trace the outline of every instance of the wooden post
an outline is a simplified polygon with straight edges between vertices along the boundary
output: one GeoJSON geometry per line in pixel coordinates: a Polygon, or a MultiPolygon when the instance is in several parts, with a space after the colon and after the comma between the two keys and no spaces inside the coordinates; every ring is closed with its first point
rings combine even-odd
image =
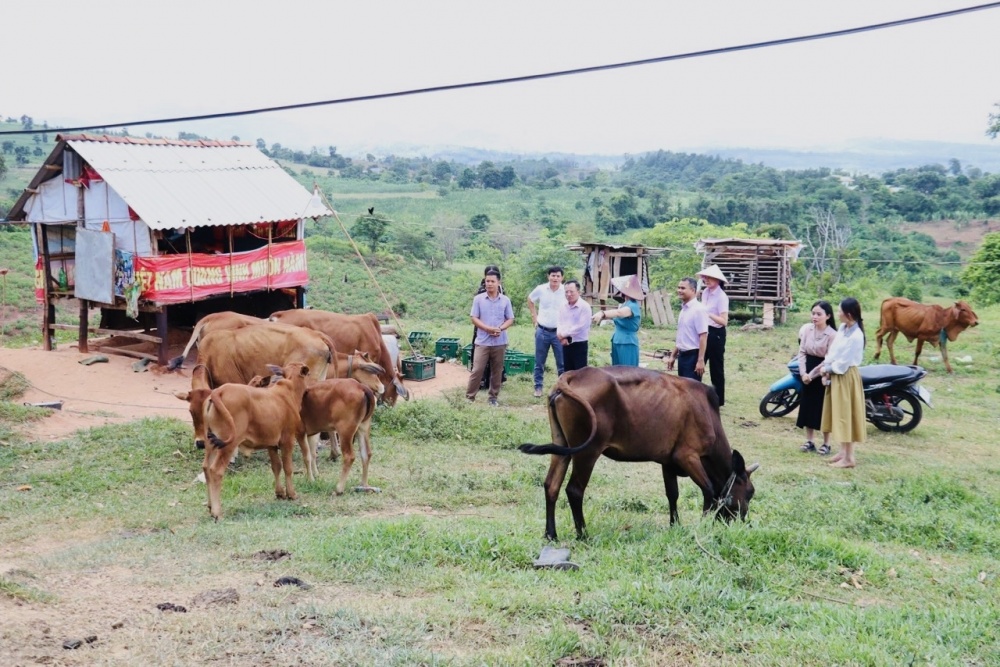
{"type": "Polygon", "coordinates": [[[161,338],[158,351],[158,363],[162,366],[166,366],[168,362],[168,354],[169,350],[168,339],[168,306],[162,305],[156,314],[157,335],[161,338]]]}
{"type": "Polygon", "coordinates": [[[79,299],[79,321],[78,350],[82,353],[89,353],[88,331],[89,302],[84,299],[79,299]]]}
{"type": "Polygon", "coordinates": [[[43,332],[43,349],[50,352],[53,348],[52,331],[51,326],[55,321],[55,310],[51,293],[51,268],[48,243],[48,234],[45,224],[39,224],[40,243],[43,260],[43,332]]]}

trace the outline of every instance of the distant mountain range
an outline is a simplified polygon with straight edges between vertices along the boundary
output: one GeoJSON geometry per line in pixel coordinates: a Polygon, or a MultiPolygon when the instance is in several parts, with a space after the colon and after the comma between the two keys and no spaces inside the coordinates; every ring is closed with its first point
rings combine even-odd
{"type": "MultiPolygon", "coordinates": [[[[1000,173],[1000,139],[996,145],[963,144],[942,142],[879,140],[856,141],[841,148],[789,149],[776,148],[702,147],[673,148],[664,146],[662,150],[710,155],[739,160],[752,164],[760,163],[778,169],[801,169],[820,168],[841,169],[849,173],[861,173],[877,175],[900,168],[909,168],[932,164],[939,164],[947,167],[953,158],[959,160],[963,168],[976,167],[984,172],[1000,173]]],[[[526,159],[571,160],[579,166],[612,169],[621,165],[627,156],[561,153],[519,153],[468,147],[394,145],[381,147],[370,151],[378,155],[425,156],[435,159],[450,160],[464,164],[478,164],[485,160],[502,162],[526,159]]]]}

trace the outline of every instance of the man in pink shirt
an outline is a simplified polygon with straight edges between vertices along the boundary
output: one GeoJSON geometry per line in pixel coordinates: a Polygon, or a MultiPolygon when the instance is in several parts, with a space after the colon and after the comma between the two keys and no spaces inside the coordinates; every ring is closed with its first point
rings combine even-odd
{"type": "Polygon", "coordinates": [[[707,341],[709,317],[704,307],[696,298],[697,292],[697,280],[687,276],[678,283],[677,292],[682,304],[677,323],[676,345],[666,364],[667,371],[672,371],[676,360],[679,376],[700,381],[705,369],[705,356],[707,341]]]}
{"type": "Polygon", "coordinates": [[[714,264],[696,275],[706,284],[701,296],[701,303],[705,306],[709,319],[709,325],[706,349],[706,361],[709,367],[711,382],[717,393],[720,407],[725,404],[725,383],[724,360],[729,307],[729,298],[720,284],[728,282],[717,264],[714,264]]]}
{"type": "Polygon", "coordinates": [[[580,297],[580,283],[575,280],[570,280],[564,283],[566,302],[559,310],[556,336],[563,347],[564,367],[566,371],[579,369],[588,365],[589,343],[589,335],[592,312],[590,305],[580,297]]]}

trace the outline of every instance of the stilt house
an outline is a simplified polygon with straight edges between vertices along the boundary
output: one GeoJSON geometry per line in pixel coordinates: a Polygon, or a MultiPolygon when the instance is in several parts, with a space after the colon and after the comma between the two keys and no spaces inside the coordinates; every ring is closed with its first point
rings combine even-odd
{"type": "Polygon", "coordinates": [[[782,324],[787,320],[787,308],[792,304],[791,281],[791,261],[796,259],[803,245],[796,240],[742,239],[727,238],[723,239],[702,239],[696,245],[696,250],[703,255],[702,270],[716,263],[729,281],[725,286],[725,291],[731,302],[747,302],[752,308],[761,307],[764,311],[766,321],[769,311],[772,319],[776,309],[782,324]]]}
{"type": "Polygon", "coordinates": [[[36,251],[36,297],[44,306],[42,327],[45,349],[52,349],[54,329],[79,329],[79,351],[87,352],[89,334],[120,335],[157,344],[157,354],[130,353],[167,362],[168,324],[192,324],[200,315],[217,310],[233,310],[263,316],[279,309],[301,306],[308,277],[303,231],[305,219],[333,214],[324,204],[254,146],[233,141],[179,141],[79,134],[57,136],[57,145],[9,213],[8,221],[32,224],[36,251]],[[55,323],[55,303],[76,298],[79,306],[79,326],[55,323]],[[99,311],[100,326],[90,326],[91,309],[99,311]]]}

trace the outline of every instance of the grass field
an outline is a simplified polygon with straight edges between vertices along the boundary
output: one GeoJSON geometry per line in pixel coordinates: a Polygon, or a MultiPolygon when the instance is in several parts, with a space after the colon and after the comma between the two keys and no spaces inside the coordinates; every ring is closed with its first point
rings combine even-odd
{"type": "MultiPolygon", "coordinates": [[[[204,487],[192,482],[202,458],[190,448],[190,426],[178,420],[151,420],[87,431],[61,442],[33,442],[29,433],[38,411],[18,407],[16,377],[0,388],[0,663],[118,664],[587,665],[1000,665],[1000,518],[1000,470],[996,449],[1000,308],[980,309],[981,325],[952,343],[951,358],[972,357],[948,376],[932,350],[924,360],[935,403],[915,432],[889,435],[870,428],[854,471],[830,470],[818,456],[798,453],[803,438],[791,417],[763,420],[756,406],[795,348],[795,327],[730,334],[727,362],[730,384],[722,421],[734,446],[763,467],[753,476],[757,491],[747,524],[726,525],[700,518],[700,491],[681,480],[681,525],[670,529],[660,470],[653,464],[598,463],[584,504],[591,538],[577,542],[565,500],[558,505],[557,526],[579,572],[532,569],[542,545],[544,459],[515,451],[520,442],[548,442],[548,421],[526,375],[513,375],[503,389],[501,409],[467,404],[459,394],[378,411],[371,482],[384,490],[377,495],[332,496],[337,465],[322,460],[318,482],[298,481],[298,501],[275,501],[265,460],[241,460],[225,479],[222,522],[209,520],[204,487]],[[192,604],[199,592],[232,587],[240,601],[223,607],[192,604]],[[310,589],[271,586],[286,574],[308,582],[310,589]],[[61,648],[64,638],[98,636],[74,652],[61,648]],[[292,555],[278,562],[257,559],[258,552],[281,549],[292,555]],[[166,601],[186,606],[188,613],[161,612],[155,605],[166,601]]],[[[645,328],[643,350],[664,346],[672,333],[645,328]]],[[[595,333],[593,361],[606,359],[608,332],[595,333]]],[[[526,350],[531,334],[521,325],[513,330],[515,346],[526,350]]],[[[456,317],[453,334],[440,322],[434,335],[464,335],[466,326],[456,317]]]]}

